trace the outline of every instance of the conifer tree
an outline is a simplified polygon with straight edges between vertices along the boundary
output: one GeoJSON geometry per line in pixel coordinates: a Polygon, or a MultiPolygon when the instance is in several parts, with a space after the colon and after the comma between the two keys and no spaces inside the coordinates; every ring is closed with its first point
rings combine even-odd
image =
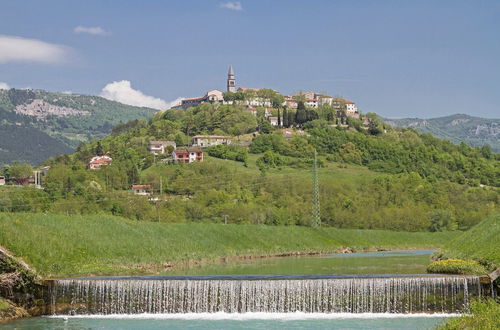
{"type": "Polygon", "coordinates": [[[283,109],[283,127],[288,128],[289,126],[288,118],[288,114],[286,106],[283,109]]]}
{"type": "Polygon", "coordinates": [[[299,101],[298,103],[297,110],[295,118],[295,122],[300,125],[301,125],[307,121],[307,111],[305,107],[305,105],[303,101],[299,101]]]}

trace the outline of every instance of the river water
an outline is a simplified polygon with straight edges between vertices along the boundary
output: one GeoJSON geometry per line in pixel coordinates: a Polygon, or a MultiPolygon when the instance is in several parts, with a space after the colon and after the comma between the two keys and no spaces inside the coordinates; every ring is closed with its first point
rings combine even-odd
{"type": "Polygon", "coordinates": [[[219,329],[348,329],[431,329],[443,323],[451,315],[409,315],[405,316],[369,314],[363,315],[337,315],[288,313],[284,315],[230,315],[226,314],[212,315],[195,315],[191,314],[177,315],[154,315],[114,316],[100,317],[96,316],[82,317],[40,317],[16,321],[4,326],[0,325],[0,329],[143,329],[204,329],[208,330],[219,329]]]}
{"type": "Polygon", "coordinates": [[[171,277],[113,278],[71,279],[59,281],[53,293],[54,302],[70,303],[77,307],[60,315],[19,320],[0,327],[12,329],[270,329],[430,329],[461,312],[468,301],[464,301],[464,292],[477,290],[475,279],[443,278],[436,276],[418,276],[424,273],[432,251],[396,251],[244,260],[230,263],[212,264],[176,270],[170,273],[171,277]],[[394,278],[380,274],[395,274],[404,277],[394,278]],[[409,277],[403,274],[418,274],[409,277]]]}

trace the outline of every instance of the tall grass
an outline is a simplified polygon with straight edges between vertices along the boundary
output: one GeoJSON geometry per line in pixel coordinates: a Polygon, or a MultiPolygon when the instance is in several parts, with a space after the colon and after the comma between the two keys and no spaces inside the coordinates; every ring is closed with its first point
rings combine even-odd
{"type": "Polygon", "coordinates": [[[451,330],[474,329],[500,329],[500,304],[493,299],[489,299],[484,301],[474,301],[471,305],[471,314],[462,316],[458,318],[451,318],[442,326],[437,328],[443,330],[451,330]]]}
{"type": "Polygon", "coordinates": [[[268,255],[295,252],[330,252],[347,246],[357,250],[370,249],[436,248],[441,246],[457,233],[416,233],[375,230],[356,230],[327,228],[315,229],[307,227],[289,226],[229,225],[200,223],[168,224],[132,221],[107,215],[99,216],[71,216],[18,213],[0,213],[0,244],[11,250],[16,255],[24,259],[42,275],[48,277],[66,276],[70,275],[156,273],[163,272],[168,263],[183,261],[244,255],[268,255]]]}

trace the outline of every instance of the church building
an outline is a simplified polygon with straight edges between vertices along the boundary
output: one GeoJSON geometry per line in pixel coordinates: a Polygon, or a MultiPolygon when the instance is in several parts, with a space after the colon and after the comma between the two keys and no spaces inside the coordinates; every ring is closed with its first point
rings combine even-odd
{"type": "MultiPolygon", "coordinates": [[[[176,109],[187,109],[198,105],[207,102],[215,104],[225,104],[224,97],[224,92],[217,89],[209,90],[204,96],[197,97],[187,98],[182,99],[180,104],[171,108],[176,109]]],[[[234,72],[233,67],[230,65],[229,67],[227,81],[227,92],[236,92],[236,84],[234,72]]]]}

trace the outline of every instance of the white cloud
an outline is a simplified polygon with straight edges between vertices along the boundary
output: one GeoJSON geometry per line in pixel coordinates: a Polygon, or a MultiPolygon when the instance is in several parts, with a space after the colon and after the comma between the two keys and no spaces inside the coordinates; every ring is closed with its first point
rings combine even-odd
{"type": "Polygon", "coordinates": [[[12,36],[0,35],[0,63],[17,62],[30,62],[53,63],[57,63],[64,62],[68,56],[70,48],[65,46],[55,44],[51,44],[43,41],[12,36]]]}
{"type": "Polygon", "coordinates": [[[78,34],[82,33],[94,35],[101,35],[101,36],[110,34],[109,32],[100,27],[94,27],[76,26],[73,31],[78,34]]]}
{"type": "Polygon", "coordinates": [[[6,90],[10,89],[10,87],[7,83],[3,82],[0,82],[0,90],[6,90]]]}
{"type": "Polygon", "coordinates": [[[168,105],[167,109],[169,109],[175,106],[180,105],[183,98],[181,97],[178,98],[168,103],[168,105]]]}
{"type": "Polygon", "coordinates": [[[231,10],[240,11],[244,9],[239,1],[229,1],[227,2],[220,3],[220,7],[223,8],[231,10]]]}
{"type": "Polygon", "coordinates": [[[169,104],[163,100],[159,98],[157,98],[143,94],[141,91],[133,89],[130,82],[131,81],[124,80],[120,81],[115,81],[106,85],[102,90],[100,96],[101,96],[107,99],[119,102],[130,105],[137,106],[148,107],[161,110],[169,108],[169,104]]]}

